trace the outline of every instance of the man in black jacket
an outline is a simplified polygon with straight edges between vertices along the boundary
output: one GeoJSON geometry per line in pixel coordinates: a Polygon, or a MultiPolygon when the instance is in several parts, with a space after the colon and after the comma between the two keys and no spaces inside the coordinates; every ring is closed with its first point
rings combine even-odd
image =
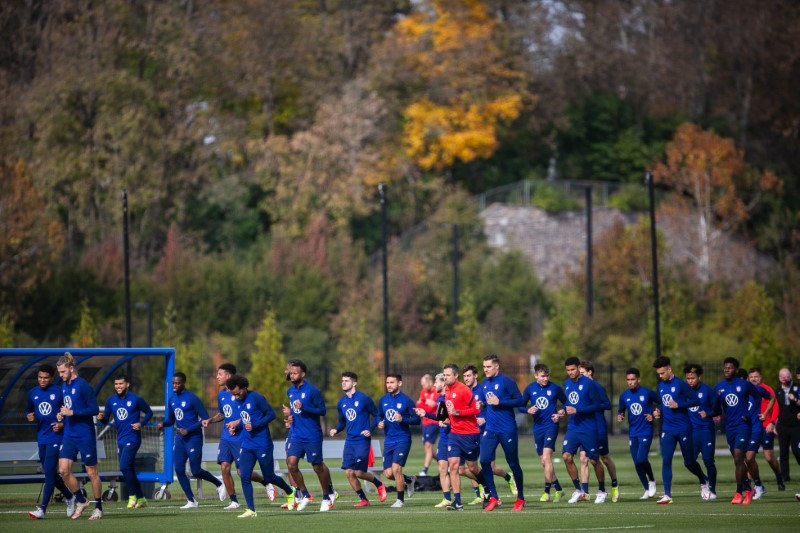
{"type": "Polygon", "coordinates": [[[780,449],[780,463],[781,471],[784,482],[790,481],[789,470],[789,460],[790,448],[800,466],[800,393],[799,389],[800,379],[800,366],[795,370],[799,378],[793,382],[788,368],[782,368],[779,372],[779,386],[775,388],[776,396],[776,405],[779,409],[776,430],[778,436],[780,449]]]}

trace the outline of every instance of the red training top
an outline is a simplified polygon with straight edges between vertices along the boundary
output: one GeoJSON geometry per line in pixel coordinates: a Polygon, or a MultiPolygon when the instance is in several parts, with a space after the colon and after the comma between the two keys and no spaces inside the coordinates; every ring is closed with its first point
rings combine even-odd
{"type": "MultiPolygon", "coordinates": [[[[423,409],[427,413],[435,415],[437,410],[437,399],[439,394],[436,391],[434,387],[429,390],[423,389],[422,388],[418,402],[416,403],[416,407],[423,409]],[[428,401],[433,402],[433,405],[428,405],[428,401]]],[[[422,417],[422,425],[438,425],[438,421],[426,417],[422,417]]]]}
{"type": "MultiPolygon", "coordinates": [[[[766,417],[763,423],[765,429],[770,423],[774,423],[777,421],[779,410],[779,406],[777,402],[775,402],[770,412],[766,417]]],[[[761,403],[760,409],[760,413],[764,413],[769,402],[770,401],[762,398],[761,403]]],[[[767,390],[771,394],[772,398],[775,398],[775,393],[773,389],[768,385],[761,383],[760,386],[767,390]]]]}
{"type": "Polygon", "coordinates": [[[445,392],[446,404],[448,408],[451,427],[451,433],[464,435],[480,433],[477,421],[477,416],[481,411],[475,407],[475,402],[472,390],[461,382],[457,382],[445,388],[445,392]]]}

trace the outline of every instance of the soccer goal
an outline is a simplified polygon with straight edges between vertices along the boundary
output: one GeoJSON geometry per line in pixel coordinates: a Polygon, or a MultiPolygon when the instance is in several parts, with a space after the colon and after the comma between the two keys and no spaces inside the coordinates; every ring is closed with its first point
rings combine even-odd
{"type": "MultiPolygon", "coordinates": [[[[163,420],[164,406],[171,392],[171,379],[174,372],[175,348],[105,348],[87,349],[65,348],[31,349],[0,349],[0,484],[43,482],[45,476],[39,471],[36,422],[28,422],[26,416],[26,401],[28,392],[37,385],[38,366],[47,363],[55,366],[58,358],[68,351],[75,357],[77,373],[89,382],[95,391],[101,410],[107,399],[115,393],[113,386],[115,376],[123,372],[129,376],[132,391],[145,399],[155,412],[153,418],[142,430],[142,443],[137,456],[138,477],[144,488],[154,492],[146,495],[156,498],[164,497],[166,486],[173,481],[172,441],[174,428],[170,427],[158,430],[155,425],[163,420]],[[161,487],[153,491],[154,483],[159,483],[161,487]]],[[[119,469],[115,428],[113,423],[106,427],[98,423],[96,429],[99,471],[102,479],[110,484],[104,495],[104,499],[117,500],[117,481],[122,479],[119,469]]],[[[82,462],[75,461],[76,476],[86,478],[81,474],[82,462]]],[[[60,386],[61,381],[56,374],[55,386],[60,386]]]]}

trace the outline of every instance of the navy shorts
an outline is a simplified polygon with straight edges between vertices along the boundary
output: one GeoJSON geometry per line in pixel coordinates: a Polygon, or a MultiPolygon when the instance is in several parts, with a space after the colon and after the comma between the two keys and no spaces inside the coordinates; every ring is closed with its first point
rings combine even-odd
{"type": "Polygon", "coordinates": [[[77,460],[79,452],[84,466],[93,466],[97,465],[97,443],[94,438],[79,440],[74,440],[67,437],[63,438],[59,452],[59,459],[68,459],[73,461],[77,460]]]}
{"type": "Polygon", "coordinates": [[[751,427],[751,434],[747,451],[758,452],[759,448],[762,446],[765,432],[763,426],[759,423],[758,427],[751,427]]]}
{"type": "Polygon", "coordinates": [[[301,459],[305,457],[308,462],[313,465],[321,464],[324,461],[322,451],[322,441],[312,442],[301,442],[294,440],[287,440],[285,448],[287,457],[297,457],[301,459]]]}
{"type": "Polygon", "coordinates": [[[533,437],[537,453],[540,457],[546,447],[555,451],[555,445],[558,432],[558,425],[554,424],[548,426],[541,430],[534,428],[533,437]]]}
{"type": "Polygon", "coordinates": [[[448,439],[448,458],[458,457],[470,462],[478,460],[480,453],[480,434],[456,434],[451,432],[448,439]]]}
{"type": "Polygon", "coordinates": [[[345,470],[349,469],[366,472],[368,469],[368,459],[371,442],[368,438],[361,441],[346,441],[344,447],[341,468],[345,470]]]}
{"type": "Polygon", "coordinates": [[[423,443],[435,443],[439,433],[439,425],[422,425],[422,431],[423,443]]]}
{"type": "Polygon", "coordinates": [[[401,466],[405,466],[410,451],[411,441],[403,441],[385,444],[383,452],[383,466],[385,470],[390,469],[392,464],[397,464],[401,466]]]}
{"type": "Polygon", "coordinates": [[[562,448],[563,452],[574,456],[579,448],[585,451],[588,458],[596,460],[599,456],[598,444],[597,441],[598,435],[588,432],[577,432],[568,430],[564,438],[562,448]]]}
{"type": "Polygon", "coordinates": [[[764,451],[770,450],[774,450],[774,442],[775,432],[767,432],[765,431],[763,436],[762,443],[762,447],[764,451]]]}
{"type": "Polygon", "coordinates": [[[221,440],[219,443],[217,459],[217,464],[227,463],[231,464],[236,463],[237,467],[239,466],[238,462],[241,448],[241,443],[236,441],[226,440],[221,440]]]}
{"type": "Polygon", "coordinates": [[[730,451],[732,454],[735,448],[743,451],[748,451],[750,440],[750,426],[741,426],[730,430],[726,430],[726,437],[730,451]]]}

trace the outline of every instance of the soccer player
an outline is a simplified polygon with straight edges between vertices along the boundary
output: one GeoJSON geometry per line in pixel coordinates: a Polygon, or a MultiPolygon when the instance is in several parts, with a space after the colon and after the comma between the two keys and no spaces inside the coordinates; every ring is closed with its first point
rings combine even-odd
{"type": "MultiPolygon", "coordinates": [[[[224,363],[217,368],[216,378],[218,385],[222,387],[218,393],[217,412],[209,419],[202,422],[204,428],[213,423],[224,422],[224,428],[221,432],[218,450],[217,462],[220,466],[222,477],[222,481],[231,500],[230,504],[223,509],[227,510],[239,509],[240,505],[235,490],[235,486],[231,471],[231,465],[235,462],[237,466],[237,472],[241,478],[238,460],[243,428],[239,414],[236,410],[237,400],[226,386],[227,380],[236,374],[236,366],[230,363],[224,363]]],[[[275,495],[274,486],[267,484],[255,470],[251,475],[251,479],[264,485],[269,499],[274,501],[275,495]]]]}
{"type": "MultiPolygon", "coordinates": [[[[479,391],[479,403],[484,409],[486,424],[481,436],[480,453],[481,470],[490,472],[498,444],[502,447],[508,464],[513,473],[519,494],[511,511],[517,512],[522,511],[525,505],[523,486],[523,473],[519,463],[518,450],[518,434],[515,417],[516,409],[524,404],[524,400],[515,382],[500,372],[499,357],[493,353],[484,357],[483,364],[485,378],[479,391]]],[[[484,512],[490,512],[499,505],[500,501],[492,476],[486,477],[487,487],[490,497],[484,512]]]]}
{"type": "MultiPolygon", "coordinates": [[[[224,384],[237,403],[234,410],[240,415],[241,427],[240,449],[237,460],[247,508],[238,518],[256,518],[252,481],[252,475],[257,462],[260,466],[264,480],[276,485],[287,493],[291,492],[290,486],[280,477],[274,473],[274,447],[269,430],[268,424],[276,418],[275,412],[264,396],[257,392],[248,390],[249,382],[244,376],[233,375],[224,384]]],[[[238,427],[230,423],[227,427],[229,433],[235,432],[238,427]]]]}
{"type": "Polygon", "coordinates": [[[445,386],[444,373],[440,373],[435,376],[434,387],[438,395],[436,412],[432,414],[419,407],[415,408],[415,412],[418,416],[437,421],[439,425],[439,437],[436,455],[439,476],[443,494],[443,500],[433,507],[442,508],[446,507],[452,503],[450,485],[450,478],[448,470],[448,443],[450,431],[449,417],[446,412],[444,390],[445,386]]]}
{"type": "Polygon", "coordinates": [[[576,357],[570,357],[565,362],[565,369],[568,377],[563,387],[567,403],[561,415],[565,414],[569,415],[567,430],[563,442],[563,457],[567,471],[574,485],[575,490],[567,503],[575,503],[588,498],[581,486],[578,477],[578,469],[573,458],[580,447],[585,451],[595,471],[599,486],[595,501],[596,505],[604,503],[608,494],[605,489],[604,465],[599,461],[598,444],[598,431],[595,413],[611,408],[607,397],[604,398],[596,383],[580,373],[580,360],[576,357]]]}
{"type": "Polygon", "coordinates": [[[760,479],[760,471],[756,459],[756,455],[763,441],[764,435],[763,418],[761,415],[761,403],[766,401],[768,404],[775,399],[765,388],[759,387],[757,383],[753,383],[749,379],[749,371],[740,368],[738,371],[738,377],[744,381],[748,381],[754,385],[761,398],[761,402],[754,402],[750,402],[748,408],[751,425],[750,439],[745,454],[745,463],[749,478],[753,480],[754,486],[752,500],[760,500],[766,491],[760,479]]]}
{"type": "Polygon", "coordinates": [[[89,383],[78,375],[73,357],[68,351],[57,361],[57,369],[62,382],[61,388],[63,403],[56,419],[64,422],[64,432],[59,453],[59,471],[65,483],[76,499],[75,510],[70,518],[79,519],[90,502],[81,493],[77,478],[72,474],[72,466],[79,453],[91,483],[95,506],[89,520],[100,520],[103,515],[101,496],[102,492],[102,485],[97,468],[97,447],[93,417],[98,414],[99,408],[94,391],[89,383]]]}
{"type": "Polygon", "coordinates": [[[477,463],[480,452],[480,433],[478,427],[477,416],[480,412],[471,389],[466,385],[458,381],[458,366],[454,364],[447,364],[443,370],[445,385],[445,402],[450,422],[451,430],[448,440],[448,459],[451,489],[453,493],[453,501],[446,509],[456,511],[463,511],[463,506],[461,502],[459,468],[461,460],[465,460],[467,469],[473,474],[481,485],[485,485],[486,481],[477,463]]]}
{"type": "MultiPolygon", "coordinates": [[[[750,382],[759,387],[766,389],[772,397],[771,401],[762,398],[760,408],[760,419],[763,429],[763,436],[761,444],[764,452],[764,457],[775,475],[779,492],[785,490],[779,464],[774,454],[775,423],[778,417],[779,408],[776,402],[776,397],[775,392],[770,386],[763,383],[760,369],[754,367],[749,370],[748,377],[750,382]]],[[[754,494],[754,499],[757,499],[758,494],[754,494]]]]}
{"type": "MultiPolygon", "coordinates": [[[[482,385],[478,383],[478,370],[473,364],[467,364],[462,369],[463,381],[472,391],[476,401],[479,401],[482,385]]],[[[515,497],[519,494],[513,476],[496,465],[495,454],[493,453],[491,462],[492,472],[494,476],[503,478],[508,484],[510,491],[515,497]]],[[[484,416],[485,404],[481,404],[481,413],[477,418],[480,433],[483,434],[485,429],[486,421],[484,416]]],[[[471,479],[469,469],[462,469],[462,474],[470,478],[477,495],[480,495],[484,487],[478,484],[476,480],[471,479]]],[[[470,503],[471,506],[482,501],[485,507],[488,501],[488,495],[486,499],[482,498],[477,498],[470,503]]]]}
{"type": "MultiPolygon", "coordinates": [[[[422,432],[424,452],[425,454],[423,468],[418,475],[423,476],[427,476],[428,469],[433,457],[433,448],[439,433],[439,425],[437,420],[425,417],[422,417],[422,432]]],[[[434,388],[433,379],[430,374],[424,374],[420,381],[421,386],[420,397],[415,407],[423,409],[427,414],[435,414],[437,405],[436,400],[438,394],[434,388]]]]}
{"type": "Polygon", "coordinates": [[[297,488],[295,499],[297,511],[303,511],[311,501],[311,496],[304,482],[304,478],[298,466],[299,460],[304,457],[312,466],[320,482],[323,494],[320,512],[326,512],[333,508],[337,495],[333,487],[329,470],[323,459],[322,448],[323,435],[319,418],[326,415],[326,407],[320,390],[305,379],[307,367],[301,360],[295,359],[290,361],[289,376],[292,384],[287,391],[289,406],[283,406],[283,416],[291,419],[290,433],[286,443],[287,467],[297,488]]]}
{"type": "Polygon", "coordinates": [[[141,445],[141,428],[146,425],[152,417],[153,411],[144,399],[129,391],[130,383],[128,376],[120,373],[114,380],[114,387],[116,394],[107,400],[104,407],[104,411],[97,415],[97,420],[104,424],[108,424],[114,419],[117,433],[118,457],[121,472],[129,490],[128,509],[146,507],[147,503],[135,470],[135,457],[141,445]]]}
{"type": "Polygon", "coordinates": [[[688,413],[689,408],[699,405],[697,395],[686,382],[675,376],[672,370],[670,358],[660,355],[653,364],[660,381],[657,388],[661,407],[654,411],[654,418],[663,418],[661,439],[660,443],[662,458],[662,481],[664,485],[664,495],[656,502],[661,505],[672,504],[671,490],[672,480],[672,460],[676,448],[679,443],[686,468],[697,477],[701,484],[701,495],[704,499],[708,499],[709,487],[707,478],[696,459],[697,455],[694,449],[691,423],[688,413]]]}
{"type": "Polygon", "coordinates": [[[725,433],[734,462],[737,487],[731,504],[751,504],[753,493],[749,487],[747,466],[745,462],[746,452],[749,446],[752,425],[751,416],[751,411],[761,398],[759,391],[749,382],[738,377],[739,361],[732,357],[727,357],[723,362],[723,372],[724,380],[717,384],[714,390],[725,417],[725,433]]]}
{"type": "Polygon", "coordinates": [[[34,511],[27,513],[33,519],[43,519],[55,487],[61,492],[67,505],[67,516],[71,516],[74,511],[75,499],[58,472],[59,449],[62,441],[64,424],[56,419],[62,403],[62,393],[60,388],[53,386],[56,370],[52,365],[44,364],[38,368],[37,377],[38,385],[29,391],[27,398],[27,420],[31,422],[37,421],[37,441],[41,466],[45,478],[41,502],[34,511]]]}
{"type": "Polygon", "coordinates": [[[186,375],[181,372],[176,372],[172,379],[172,385],[173,393],[169,399],[164,421],[156,425],[160,429],[175,425],[176,431],[173,447],[173,457],[174,469],[180,485],[187,498],[187,503],[180,509],[191,509],[198,508],[199,504],[195,498],[188,478],[185,471],[188,460],[192,476],[212,483],[216,488],[220,501],[224,501],[228,496],[224,484],[208,471],[202,469],[201,464],[203,443],[202,422],[210,417],[200,399],[185,387],[186,375]]]}
{"type": "Polygon", "coordinates": [[[402,392],[402,377],[398,374],[388,374],[385,380],[386,393],[379,401],[379,409],[381,413],[381,419],[378,425],[385,433],[383,459],[384,475],[389,479],[395,481],[397,492],[397,500],[392,504],[391,508],[400,508],[404,506],[405,490],[409,492],[410,497],[413,493],[414,478],[403,474],[402,469],[405,465],[409,454],[411,443],[410,425],[420,424],[420,417],[414,412],[415,404],[412,399],[402,392]]]}
{"type": "Polygon", "coordinates": [[[550,370],[548,366],[543,364],[537,364],[534,368],[535,381],[529,384],[522,393],[525,402],[519,411],[533,415],[533,437],[537,452],[544,470],[544,490],[539,502],[551,502],[550,492],[552,487],[555,491],[552,501],[558,503],[562,497],[563,490],[557,478],[553,464],[552,455],[555,449],[559,426],[558,422],[557,407],[559,401],[563,407],[567,401],[562,388],[549,380],[550,370]]]}
{"type": "Polygon", "coordinates": [[[716,431],[714,417],[718,416],[718,404],[716,395],[712,389],[702,381],[703,369],[701,365],[693,363],[687,363],[683,369],[686,381],[691,388],[697,395],[698,405],[689,408],[688,413],[692,428],[692,435],[695,459],[699,453],[702,457],[708,479],[708,491],[702,494],[704,499],[713,500],[717,499],[716,491],[717,471],[715,463],[715,449],[716,431]]]}
{"type": "Polygon", "coordinates": [[[350,484],[361,500],[353,507],[365,507],[371,505],[360,483],[359,478],[375,485],[380,501],[384,502],[387,497],[385,485],[368,470],[368,459],[371,446],[371,436],[378,424],[380,418],[378,410],[373,401],[370,397],[357,389],[358,376],[355,372],[346,371],[342,373],[341,382],[344,394],[337,404],[338,418],[337,426],[329,431],[331,437],[347,428],[341,469],[343,469],[350,484]]]}
{"type": "MultiPolygon", "coordinates": [[[[595,414],[598,431],[598,452],[602,462],[606,467],[611,478],[611,490],[612,502],[617,502],[619,495],[618,483],[615,464],[610,456],[608,440],[608,431],[604,411],[599,411],[595,414]]],[[[588,492],[588,481],[589,477],[588,464],[583,450],[581,453],[581,478],[584,492],[588,492]]],[[[594,381],[594,367],[592,361],[582,361],[580,365],[581,374],[594,381]]],[[[604,387],[597,382],[595,382],[600,392],[607,402],[610,410],[610,400],[604,387]]]]}
{"type": "Polygon", "coordinates": [[[656,484],[651,463],[648,457],[654,434],[653,421],[653,404],[658,405],[659,399],[654,390],[640,386],[640,371],[636,368],[629,368],[626,372],[626,382],[629,389],[620,394],[618,406],[617,422],[623,422],[626,411],[628,413],[629,431],[629,448],[636,472],[644,488],[644,494],[639,498],[643,500],[654,497],[656,492],[656,484]]]}

